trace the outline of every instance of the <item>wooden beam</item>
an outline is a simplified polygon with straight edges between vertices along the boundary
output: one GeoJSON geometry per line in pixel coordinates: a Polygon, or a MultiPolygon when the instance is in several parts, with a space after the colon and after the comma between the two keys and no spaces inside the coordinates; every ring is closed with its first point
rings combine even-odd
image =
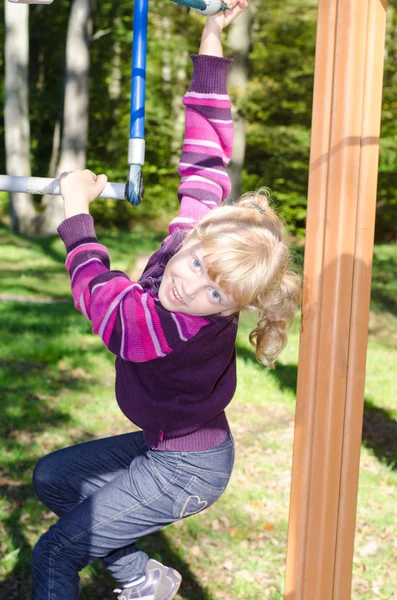
{"type": "Polygon", "coordinates": [[[363,408],[376,197],[387,0],[319,0],[306,245],[294,447],[285,591],[285,600],[350,600],[350,595],[363,408]]]}

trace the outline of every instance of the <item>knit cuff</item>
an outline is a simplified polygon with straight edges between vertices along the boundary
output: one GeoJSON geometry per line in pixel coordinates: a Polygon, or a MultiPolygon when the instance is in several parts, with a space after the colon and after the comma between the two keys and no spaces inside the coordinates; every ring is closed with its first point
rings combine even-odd
{"type": "Polygon", "coordinates": [[[188,91],[191,92],[197,91],[203,93],[227,94],[227,76],[228,70],[232,62],[231,58],[220,57],[209,55],[191,55],[193,66],[193,74],[190,86],[188,91]]]}
{"type": "Polygon", "coordinates": [[[82,242],[87,240],[96,241],[96,235],[94,227],[94,221],[92,216],[88,214],[82,213],[66,219],[60,224],[57,230],[59,235],[64,243],[67,249],[75,245],[79,242],[82,242]]]}

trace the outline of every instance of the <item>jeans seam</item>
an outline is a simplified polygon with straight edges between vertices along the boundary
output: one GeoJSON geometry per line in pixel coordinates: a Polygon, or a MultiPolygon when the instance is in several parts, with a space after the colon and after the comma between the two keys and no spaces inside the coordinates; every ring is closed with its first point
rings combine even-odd
{"type": "Polygon", "coordinates": [[[53,562],[53,558],[52,553],[50,553],[49,562],[50,577],[49,578],[49,585],[48,596],[49,600],[51,600],[52,596],[51,590],[53,586],[54,572],[53,562]]]}
{"type": "MultiPolygon", "coordinates": [[[[230,471],[230,473],[219,472],[215,471],[208,471],[208,474],[211,475],[217,476],[225,479],[229,479],[231,476],[232,471],[230,471]]],[[[200,475],[202,472],[202,470],[186,469],[182,470],[186,473],[191,473],[195,475],[200,475]]]]}
{"type": "MultiPolygon", "coordinates": [[[[165,479],[161,474],[155,463],[153,456],[149,455],[149,459],[151,463],[153,469],[157,475],[160,480],[162,480],[166,481],[165,479]]],[[[177,472],[182,472],[182,463],[181,458],[179,455],[175,469],[176,467],[177,472]]]]}
{"type": "Polygon", "coordinates": [[[192,476],[191,483],[194,478],[196,484],[198,487],[215,494],[222,494],[225,490],[229,482],[228,479],[225,483],[225,484],[220,487],[215,486],[210,483],[206,482],[201,482],[196,476],[192,476]]]}

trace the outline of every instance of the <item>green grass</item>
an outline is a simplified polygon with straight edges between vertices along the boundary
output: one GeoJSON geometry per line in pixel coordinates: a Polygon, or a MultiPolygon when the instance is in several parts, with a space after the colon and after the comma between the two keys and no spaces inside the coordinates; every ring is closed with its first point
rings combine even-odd
{"type": "MultiPolygon", "coordinates": [[[[74,308],[70,298],[69,283],[64,267],[64,251],[58,238],[29,240],[12,234],[4,227],[0,229],[2,248],[0,259],[1,288],[0,293],[0,382],[1,389],[0,450],[0,598],[27,600],[30,596],[29,560],[32,548],[39,535],[55,522],[55,517],[35,499],[31,483],[32,471],[38,458],[56,448],[130,430],[130,425],[120,412],[114,399],[113,357],[90,332],[90,325],[74,308]]],[[[276,370],[269,372],[257,364],[247,339],[251,322],[243,317],[237,342],[239,382],[237,392],[228,412],[236,443],[236,465],[228,490],[216,504],[200,515],[176,524],[143,540],[140,546],[154,557],[176,567],[183,574],[183,584],[178,599],[195,600],[278,600],[282,599],[286,545],[299,329],[297,323],[291,332],[290,341],[276,370]]],[[[364,430],[358,508],[352,596],[353,600],[396,599],[397,579],[395,566],[397,553],[395,538],[397,459],[397,398],[394,369],[397,362],[397,247],[380,245],[375,252],[365,402],[364,430]]],[[[116,233],[100,235],[101,241],[109,247],[115,268],[133,271],[135,252],[148,253],[160,242],[158,237],[116,233]]],[[[113,582],[98,562],[83,571],[81,598],[88,600],[112,598],[113,582]]]]}

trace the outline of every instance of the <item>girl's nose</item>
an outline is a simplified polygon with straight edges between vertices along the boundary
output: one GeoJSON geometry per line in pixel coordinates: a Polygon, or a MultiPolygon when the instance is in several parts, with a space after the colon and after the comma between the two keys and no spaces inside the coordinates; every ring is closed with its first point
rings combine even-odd
{"type": "Polygon", "coordinates": [[[186,295],[191,298],[194,298],[197,294],[199,290],[202,286],[202,282],[199,280],[195,278],[184,282],[183,289],[186,295]]]}

